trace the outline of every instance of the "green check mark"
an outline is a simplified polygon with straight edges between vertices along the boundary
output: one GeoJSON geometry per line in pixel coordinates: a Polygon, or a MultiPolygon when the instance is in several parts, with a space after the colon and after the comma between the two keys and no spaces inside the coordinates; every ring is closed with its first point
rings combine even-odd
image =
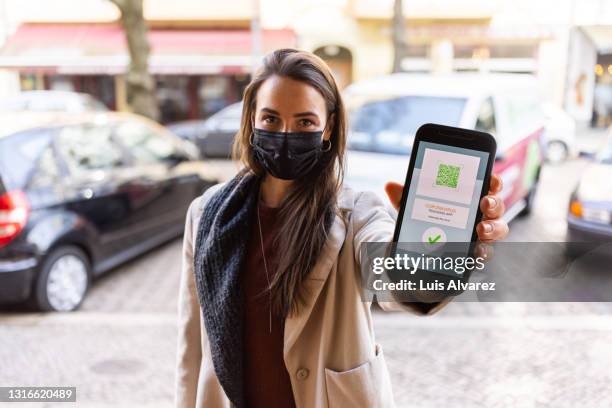
{"type": "Polygon", "coordinates": [[[433,244],[437,242],[441,239],[441,234],[439,234],[433,238],[432,237],[428,237],[428,242],[431,244],[433,244]]]}

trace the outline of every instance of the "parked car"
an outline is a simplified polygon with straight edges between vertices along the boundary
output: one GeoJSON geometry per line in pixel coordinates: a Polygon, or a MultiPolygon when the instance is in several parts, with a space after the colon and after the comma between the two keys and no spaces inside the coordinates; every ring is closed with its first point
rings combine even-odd
{"type": "Polygon", "coordinates": [[[180,137],[195,142],[204,157],[219,158],[227,158],[231,157],[233,140],[235,135],[239,130],[242,111],[242,101],[228,106],[216,113],[206,120],[201,120],[178,122],[168,125],[169,129],[180,137]]]}
{"type": "Polygon", "coordinates": [[[569,158],[577,155],[576,134],[576,121],[565,110],[551,103],[544,103],[542,107],[542,111],[545,117],[545,122],[544,141],[546,145],[546,157],[549,162],[555,164],[560,163],[569,158]]]}
{"type": "Polygon", "coordinates": [[[109,110],[104,104],[89,94],[66,91],[38,90],[40,91],[25,91],[11,97],[5,97],[0,102],[0,112],[22,112],[26,111],[35,112],[63,112],[72,113],[95,112],[105,112],[109,110]]]}
{"type": "Polygon", "coordinates": [[[567,222],[568,220],[567,241],[570,249],[575,242],[610,242],[612,238],[612,185],[610,181],[612,177],[612,132],[608,139],[607,146],[594,158],[593,162],[583,172],[576,187],[571,196],[568,211],[567,222]]]}
{"type": "Polygon", "coordinates": [[[498,151],[493,170],[503,179],[504,188],[500,195],[507,208],[505,217],[508,221],[520,213],[527,214],[532,207],[543,158],[542,134],[544,127],[544,119],[540,110],[541,102],[536,92],[537,86],[536,79],[531,76],[515,74],[490,74],[456,73],[444,75],[414,74],[403,73],[389,75],[352,84],[345,91],[345,101],[349,110],[349,128],[346,183],[357,189],[375,191],[387,202],[383,184],[391,180],[404,183],[415,133],[420,126],[428,122],[480,130],[490,133],[496,138],[498,151]]]}
{"type": "Polygon", "coordinates": [[[206,166],[183,141],[156,123],[132,114],[104,113],[97,114],[69,115],[61,120],[57,115],[52,122],[31,124],[19,130],[0,131],[0,302],[7,303],[29,300],[41,310],[68,311],[78,308],[94,278],[124,262],[164,242],[182,234],[188,204],[216,181],[209,177],[206,166]]]}

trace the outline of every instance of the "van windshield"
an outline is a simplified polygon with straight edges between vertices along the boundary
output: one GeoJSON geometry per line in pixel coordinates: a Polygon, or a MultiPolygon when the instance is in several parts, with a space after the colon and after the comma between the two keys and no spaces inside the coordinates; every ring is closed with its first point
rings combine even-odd
{"type": "Polygon", "coordinates": [[[348,149],[353,150],[397,154],[410,154],[416,130],[425,123],[433,123],[451,126],[459,126],[466,102],[466,98],[450,97],[422,96],[403,96],[394,98],[366,102],[349,113],[349,124],[348,149]]]}

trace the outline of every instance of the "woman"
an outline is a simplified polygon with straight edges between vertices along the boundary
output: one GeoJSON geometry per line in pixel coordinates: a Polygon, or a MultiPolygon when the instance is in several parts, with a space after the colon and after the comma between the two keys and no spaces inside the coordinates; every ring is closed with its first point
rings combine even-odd
{"type": "MultiPolygon", "coordinates": [[[[192,202],[187,215],[180,286],[177,386],[177,407],[392,407],[394,402],[381,346],[375,342],[369,303],[361,302],[357,252],[362,242],[389,242],[392,238],[395,222],[380,199],[372,193],[358,193],[341,185],[346,136],[346,115],[339,91],[329,69],[322,60],[310,53],[282,48],[266,56],[263,66],[245,91],[242,119],[235,147],[245,168],[233,179],[210,189],[192,202]]],[[[490,241],[503,238],[509,228],[500,218],[504,210],[502,202],[493,194],[501,189],[500,179],[493,177],[491,192],[480,204],[486,219],[476,227],[481,240],[490,241]]],[[[433,305],[382,303],[383,308],[408,310],[420,314],[432,313],[442,306],[444,302],[433,305]]],[[[399,207],[403,185],[388,183],[386,190],[393,205],[399,207]]]]}

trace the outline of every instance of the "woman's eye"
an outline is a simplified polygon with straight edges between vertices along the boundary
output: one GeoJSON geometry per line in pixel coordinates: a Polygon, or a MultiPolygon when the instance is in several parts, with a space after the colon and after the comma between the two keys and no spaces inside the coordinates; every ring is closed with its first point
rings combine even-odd
{"type": "Polygon", "coordinates": [[[272,124],[274,123],[276,118],[269,116],[263,118],[263,122],[266,124],[272,124]]]}
{"type": "Polygon", "coordinates": [[[304,127],[308,127],[314,125],[314,122],[308,119],[303,119],[300,121],[300,125],[304,127]]]}

